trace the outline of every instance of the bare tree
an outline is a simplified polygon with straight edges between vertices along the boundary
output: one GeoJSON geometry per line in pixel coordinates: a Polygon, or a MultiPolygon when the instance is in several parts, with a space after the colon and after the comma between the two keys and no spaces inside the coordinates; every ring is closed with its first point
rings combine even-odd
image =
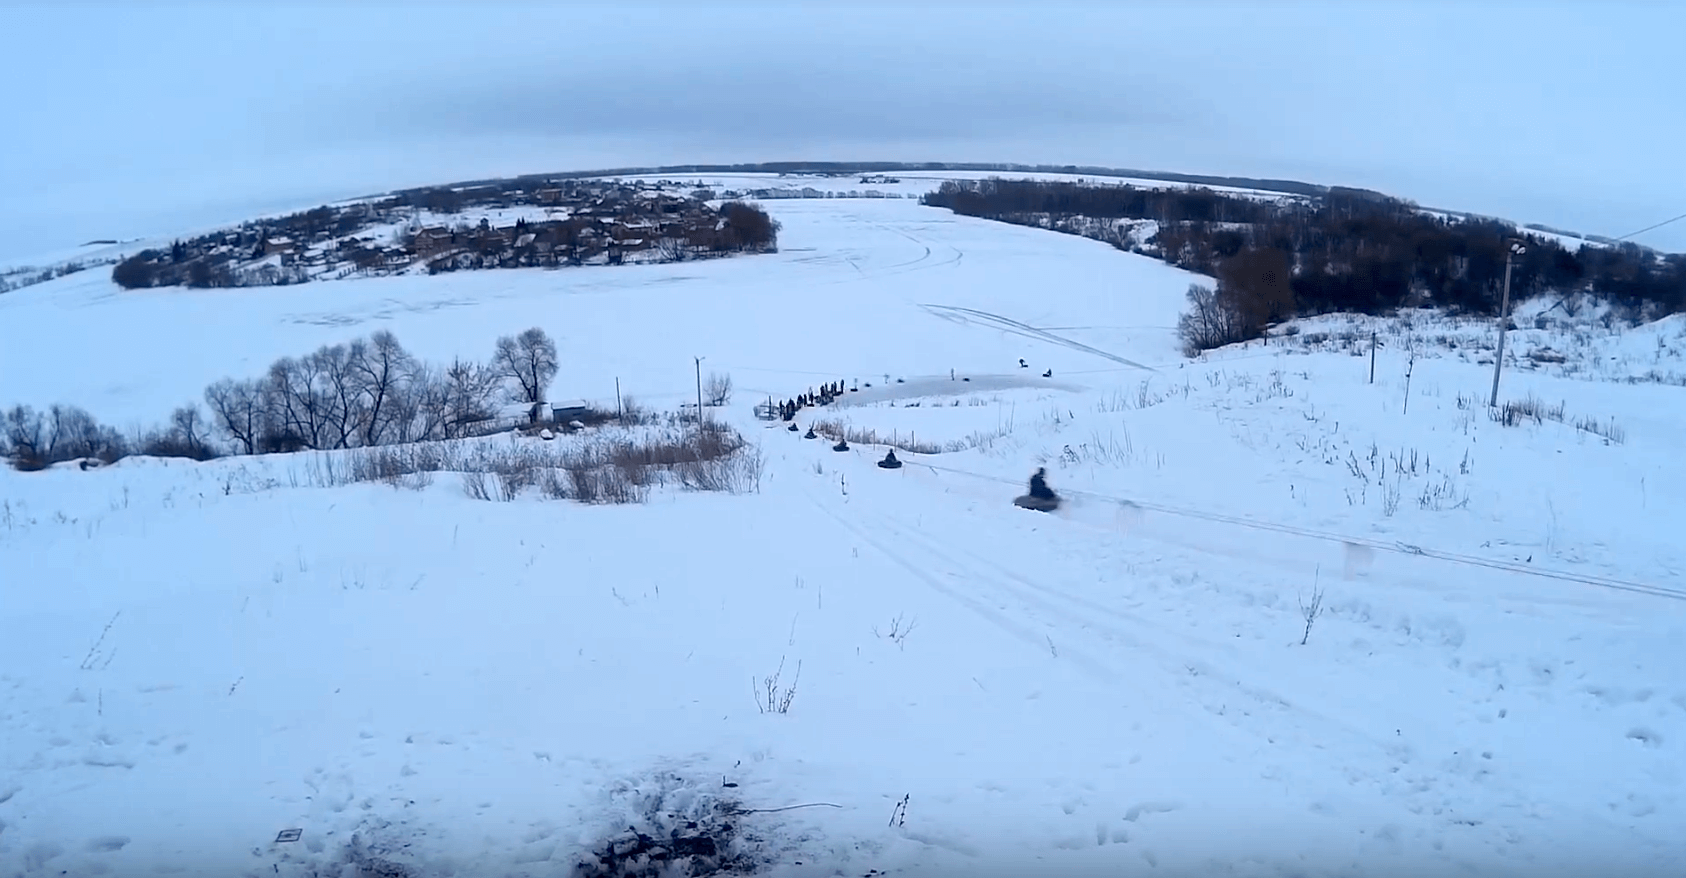
{"type": "Polygon", "coordinates": [[[252,380],[236,382],[227,378],[206,387],[205,396],[213,424],[237,443],[246,455],[257,453],[259,441],[264,432],[267,404],[264,385],[258,381],[252,380]]]}
{"type": "Polygon", "coordinates": [[[492,404],[503,376],[495,369],[459,359],[454,361],[443,375],[445,404],[447,415],[445,426],[447,438],[457,438],[465,435],[473,424],[487,420],[493,416],[492,404]]]}
{"type": "Polygon", "coordinates": [[[704,386],[704,393],[707,405],[717,407],[726,405],[730,400],[733,390],[733,383],[730,374],[711,373],[704,386]]]}
{"type": "Polygon", "coordinates": [[[656,246],[661,259],[668,262],[675,262],[684,261],[690,254],[688,243],[679,233],[664,235],[658,238],[656,246]]]}
{"type": "Polygon", "coordinates": [[[428,441],[450,437],[447,430],[450,420],[450,400],[449,387],[443,375],[433,367],[417,362],[406,379],[406,392],[396,397],[393,421],[398,433],[397,441],[428,441]]]}
{"type": "Polygon", "coordinates": [[[46,427],[44,418],[31,407],[19,405],[14,407],[6,413],[4,420],[6,443],[10,450],[18,459],[28,461],[38,460],[42,455],[46,438],[46,427]]]}
{"type": "Polygon", "coordinates": [[[405,402],[399,398],[407,395],[409,378],[413,371],[413,359],[390,331],[381,330],[374,333],[367,342],[360,340],[352,344],[348,352],[353,380],[362,402],[363,445],[370,446],[382,444],[395,424],[397,409],[404,407],[405,402]]]}
{"type": "Polygon", "coordinates": [[[324,438],[332,448],[347,448],[352,446],[359,436],[364,420],[365,410],[350,348],[344,344],[321,347],[309,357],[316,373],[317,395],[322,402],[322,418],[326,428],[324,438]]]}
{"type": "Polygon", "coordinates": [[[204,456],[210,449],[207,440],[207,427],[202,411],[197,404],[191,403],[175,409],[171,416],[171,429],[184,444],[187,450],[195,456],[204,456]]]}
{"type": "Polygon", "coordinates": [[[1241,315],[1225,290],[1215,291],[1199,284],[1190,284],[1186,295],[1190,308],[1179,317],[1178,332],[1186,356],[1195,356],[1202,351],[1245,340],[1246,336],[1241,315]]]}
{"type": "Polygon", "coordinates": [[[381,406],[386,425],[382,436],[386,442],[398,444],[442,438],[436,433],[429,430],[424,414],[425,398],[435,373],[425,363],[412,359],[407,362],[399,380],[394,383],[392,392],[381,406]]]}
{"type": "Polygon", "coordinates": [[[558,371],[558,358],[556,345],[541,328],[533,327],[515,336],[505,336],[498,339],[493,360],[493,367],[499,375],[517,382],[521,401],[529,403],[544,402],[544,393],[558,371]]]}
{"type": "Polygon", "coordinates": [[[271,441],[267,443],[273,451],[292,446],[314,449],[323,448],[331,417],[331,401],[321,389],[320,358],[313,355],[302,358],[284,357],[272,364],[268,376],[268,392],[266,396],[270,404],[268,423],[271,441]]]}

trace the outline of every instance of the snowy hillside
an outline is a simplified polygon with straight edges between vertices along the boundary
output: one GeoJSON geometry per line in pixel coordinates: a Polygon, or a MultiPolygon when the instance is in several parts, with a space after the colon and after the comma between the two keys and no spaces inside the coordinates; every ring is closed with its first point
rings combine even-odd
{"type": "Polygon", "coordinates": [[[391,484],[336,484],[346,451],[192,462],[131,458],[101,470],[0,471],[0,875],[561,876],[683,857],[776,875],[1071,874],[1301,876],[1677,874],[1686,862],[1686,681],[1684,389],[1658,376],[1686,375],[1679,323],[1603,328],[1596,311],[1521,309],[1496,412],[1478,325],[1311,320],[1267,341],[1184,360],[1173,331],[1191,275],[1093,240],[952,215],[905,198],[767,199],[782,227],[779,252],[721,261],[380,278],[274,288],[119,291],[97,270],[0,295],[0,405],[74,403],[119,426],[156,422],[219,378],[259,375],[273,359],[388,328],[423,358],[484,357],[500,334],[537,324],[558,341],[563,365],[550,395],[613,405],[616,389],[665,410],[693,399],[698,368],[732,374],[738,394],[716,414],[760,445],[759,490],[707,495],[657,488],[644,504],[582,506],[529,492],[510,501],[473,499],[453,472],[391,484]],[[841,379],[852,389],[830,407],[803,409],[795,431],[754,419],[751,407],[841,379]],[[1067,503],[1051,516],[1010,505],[1038,466],[1067,503]],[[878,468],[887,442],[901,446],[901,469],[878,468]]]}

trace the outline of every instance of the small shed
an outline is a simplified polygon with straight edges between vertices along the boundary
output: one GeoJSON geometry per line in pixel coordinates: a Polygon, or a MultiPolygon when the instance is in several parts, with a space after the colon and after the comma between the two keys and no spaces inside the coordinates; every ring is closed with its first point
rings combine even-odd
{"type": "Polygon", "coordinates": [[[578,419],[583,419],[589,412],[589,407],[586,401],[582,399],[575,399],[555,402],[549,404],[549,413],[551,422],[566,423],[578,419]]]}

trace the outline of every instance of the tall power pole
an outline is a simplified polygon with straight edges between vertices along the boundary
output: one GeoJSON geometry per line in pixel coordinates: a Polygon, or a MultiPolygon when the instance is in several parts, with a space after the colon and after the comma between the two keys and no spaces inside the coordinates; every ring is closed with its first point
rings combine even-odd
{"type": "Polygon", "coordinates": [[[699,432],[701,432],[703,421],[703,406],[702,389],[700,371],[700,363],[706,357],[695,357],[696,373],[697,413],[699,432]]]}
{"type": "Polygon", "coordinates": [[[1496,407],[1509,318],[1509,292],[1513,258],[1526,252],[1526,247],[1519,241],[1513,239],[1509,243],[1506,258],[1501,309],[1499,314],[1497,350],[1491,396],[1489,406],[1496,407]]]}

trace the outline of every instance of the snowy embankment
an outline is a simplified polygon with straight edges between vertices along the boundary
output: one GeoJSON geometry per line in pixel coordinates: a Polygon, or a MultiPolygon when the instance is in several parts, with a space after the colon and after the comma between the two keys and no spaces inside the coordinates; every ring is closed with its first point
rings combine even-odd
{"type": "MultiPolygon", "coordinates": [[[[1482,875],[1665,874],[1686,858],[1680,748],[1686,740],[1686,582],[1673,523],[1686,518],[1679,388],[1506,370],[1502,400],[1540,399],[1542,415],[1495,422],[1484,405],[1491,367],[1386,347],[1369,357],[1273,342],[1181,361],[1171,327],[1191,276],[1089,240],[963,218],[890,200],[770,202],[784,228],[782,253],[727,262],[345,282],[272,290],[116,293],[104,279],[68,277],[0,298],[0,401],[82,404],[111,422],[156,419],[218,377],[252,374],[276,357],[387,327],[427,360],[482,355],[509,326],[542,325],[564,353],[556,395],[612,401],[614,385],[664,408],[692,398],[695,366],[733,373],[740,396],[719,412],[758,445],[766,466],[757,492],[694,495],[657,487],[644,504],[589,507],[528,492],[509,502],[472,499],[452,472],[401,484],[317,485],[313,455],[197,464],[134,459],[97,471],[0,472],[0,875],[135,874],[163,867],[226,875],[566,875],[632,826],[655,840],[678,828],[686,855],[789,875],[950,874],[1397,875],[1471,870],[1482,875]],[[968,450],[905,456],[901,470],[877,469],[884,447],[857,443],[849,452],[749,418],[749,406],[835,380],[874,385],[798,418],[968,450]],[[1037,465],[1069,502],[1051,517],[1009,506],[1037,465]],[[1619,438],[1575,427],[1579,416],[1621,427],[1619,438]]],[[[623,839],[628,856],[660,846],[623,839]]]]}

